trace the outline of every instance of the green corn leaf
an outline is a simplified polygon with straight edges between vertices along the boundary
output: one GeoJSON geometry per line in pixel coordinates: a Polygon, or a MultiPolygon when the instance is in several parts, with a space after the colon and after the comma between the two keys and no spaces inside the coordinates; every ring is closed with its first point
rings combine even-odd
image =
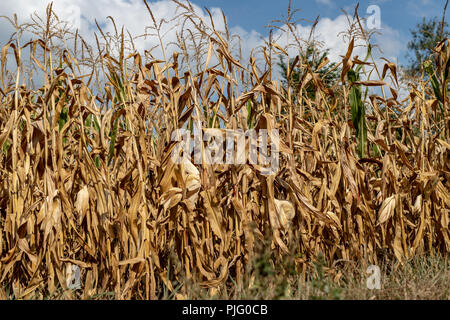
{"type": "MultiPolygon", "coordinates": [[[[350,90],[349,96],[349,100],[351,108],[352,122],[355,129],[358,143],[358,154],[360,158],[364,157],[365,153],[365,149],[367,138],[367,129],[365,119],[365,106],[362,100],[361,95],[361,85],[353,85],[350,90]]],[[[359,73],[355,72],[355,71],[351,69],[346,73],[350,83],[354,82],[359,81],[359,73]]]]}

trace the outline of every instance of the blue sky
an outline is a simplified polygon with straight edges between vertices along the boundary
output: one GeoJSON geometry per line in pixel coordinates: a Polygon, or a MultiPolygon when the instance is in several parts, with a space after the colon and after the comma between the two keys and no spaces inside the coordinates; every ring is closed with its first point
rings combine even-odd
{"type": "MultiPolygon", "coordinates": [[[[381,46],[384,51],[378,55],[377,59],[384,57],[391,61],[401,64],[405,63],[406,44],[410,38],[410,30],[425,17],[441,17],[444,0],[374,0],[370,1],[360,0],[359,13],[361,18],[367,17],[366,9],[372,4],[380,7],[381,21],[380,33],[372,39],[381,46]]],[[[124,25],[133,35],[142,34],[146,26],[150,24],[149,16],[142,0],[53,0],[55,12],[64,19],[72,22],[88,42],[95,43],[94,32],[98,32],[93,21],[97,20],[106,32],[114,32],[113,26],[106,16],[114,17],[118,26],[124,25]]],[[[227,17],[228,24],[232,32],[238,34],[242,39],[244,55],[248,58],[252,48],[263,44],[268,35],[268,30],[265,26],[275,19],[280,19],[287,14],[288,0],[193,0],[196,11],[202,19],[210,20],[203,7],[211,8],[215,21],[221,21],[221,8],[227,17]]],[[[341,9],[345,9],[349,14],[353,14],[357,1],[345,0],[340,1],[324,0],[292,0],[292,7],[302,10],[295,16],[299,19],[313,20],[319,15],[320,20],[316,29],[315,38],[322,42],[323,48],[330,48],[330,59],[340,61],[340,55],[344,55],[348,44],[339,33],[347,29],[347,21],[341,9]]],[[[29,21],[33,12],[43,13],[50,0],[2,0],[0,15],[10,16],[14,13],[18,14],[19,21],[24,22],[29,21]]],[[[148,1],[157,19],[169,20],[175,16],[176,6],[171,0],[148,1]]],[[[0,20],[0,42],[4,43],[13,30],[5,20],[0,20]]],[[[145,50],[160,43],[154,38],[140,39],[136,41],[138,49],[145,50]]],[[[312,25],[306,21],[299,21],[296,27],[301,37],[307,37],[312,25]]],[[[165,42],[176,41],[175,30],[167,33],[165,42]]],[[[353,53],[361,56],[366,55],[362,49],[353,53]]]]}
{"type": "MultiPolygon", "coordinates": [[[[358,2],[360,3],[359,10],[361,16],[363,16],[367,7],[374,4],[380,6],[383,22],[384,22],[408,35],[409,29],[424,17],[437,16],[441,17],[443,6],[445,1],[435,0],[401,0],[355,1],[343,0],[339,1],[325,0],[291,0],[292,7],[302,10],[297,16],[307,19],[314,19],[316,16],[334,18],[342,13],[341,9],[347,10],[349,13],[353,13],[354,8],[358,2]]],[[[289,1],[253,0],[232,1],[222,0],[197,0],[192,2],[204,7],[219,7],[223,9],[232,25],[239,25],[246,29],[254,29],[261,32],[264,32],[264,25],[286,13],[289,1]]]]}
{"type": "MultiPolygon", "coordinates": [[[[386,25],[397,31],[405,44],[411,37],[410,30],[425,17],[427,18],[437,16],[441,19],[443,7],[446,1],[436,0],[396,0],[360,1],[343,0],[339,1],[325,0],[291,0],[291,8],[300,9],[296,16],[300,19],[313,20],[317,17],[334,19],[343,13],[342,9],[346,10],[350,15],[359,1],[359,11],[360,17],[365,17],[367,8],[371,5],[378,5],[381,10],[381,18],[382,26],[386,25]]],[[[264,27],[273,20],[286,16],[289,0],[276,1],[266,0],[244,0],[240,1],[232,0],[197,0],[192,2],[203,7],[217,7],[222,8],[227,16],[228,22],[232,27],[238,25],[247,30],[254,30],[261,34],[266,35],[269,29],[264,27]]],[[[398,56],[399,62],[406,62],[403,49],[398,56]]]]}

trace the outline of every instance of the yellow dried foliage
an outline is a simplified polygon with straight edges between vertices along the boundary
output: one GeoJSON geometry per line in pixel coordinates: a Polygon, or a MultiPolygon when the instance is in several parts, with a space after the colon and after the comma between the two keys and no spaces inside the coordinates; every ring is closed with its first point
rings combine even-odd
{"type": "MultiPolygon", "coordinates": [[[[245,62],[237,60],[226,44],[226,37],[215,31],[208,35],[208,62],[196,72],[192,70],[181,75],[177,54],[167,61],[154,60],[144,64],[139,52],[124,58],[123,49],[117,59],[108,53],[99,54],[106,82],[98,88],[78,71],[77,59],[67,51],[42,50],[41,58],[32,54],[34,63],[45,70],[45,84],[36,91],[25,84],[21,58],[23,47],[14,41],[3,47],[0,124],[0,284],[10,284],[18,297],[30,297],[36,292],[53,294],[57,288],[67,289],[67,266],[73,264],[81,267],[83,299],[104,292],[114,292],[115,298],[159,299],[165,289],[175,293],[174,284],[193,277],[204,287],[221,288],[231,276],[239,282],[255,252],[255,242],[272,237],[272,258],[275,265],[284,254],[301,253],[300,266],[310,264],[320,253],[331,263],[337,259],[378,261],[380,252],[387,249],[400,261],[423,251],[449,253],[450,117],[448,94],[443,105],[445,114],[434,104],[430,105],[425,97],[433,94],[431,84],[422,80],[404,101],[378,96],[369,97],[366,117],[368,136],[366,158],[356,156],[356,140],[349,116],[348,92],[350,85],[345,82],[332,89],[326,88],[317,74],[308,69],[306,78],[315,83],[316,95],[314,101],[303,95],[302,83],[296,90],[285,87],[268,72],[258,72],[254,63],[244,69],[245,62]],[[204,128],[237,129],[278,129],[280,138],[280,168],[276,174],[264,177],[256,164],[196,164],[188,158],[180,164],[173,163],[170,156],[176,143],[170,141],[171,132],[195,122],[204,128]],[[12,52],[18,65],[15,76],[8,78],[5,65],[12,52]],[[217,64],[210,63],[212,53],[216,54],[217,64]]],[[[386,63],[381,80],[360,82],[362,86],[385,85],[384,76],[390,72],[397,79],[395,64],[386,63]]],[[[439,47],[439,54],[448,62],[450,49],[447,42],[439,47]]],[[[34,50],[47,48],[44,38],[27,44],[34,50]]],[[[352,44],[343,60],[343,66],[352,66],[352,44]]],[[[271,60],[266,57],[266,71],[271,69],[271,60]]],[[[273,48],[284,51],[279,45],[273,44],[273,48]]],[[[182,298],[182,288],[175,296],[182,298]]]]}

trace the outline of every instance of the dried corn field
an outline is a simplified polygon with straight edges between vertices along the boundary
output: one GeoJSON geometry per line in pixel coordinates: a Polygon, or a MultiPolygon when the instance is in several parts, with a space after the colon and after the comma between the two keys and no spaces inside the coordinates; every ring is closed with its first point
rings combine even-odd
{"type": "MultiPolygon", "coordinates": [[[[450,250],[449,216],[450,204],[450,113],[447,85],[450,62],[449,39],[437,44],[429,79],[424,76],[408,88],[409,95],[403,100],[398,99],[398,77],[396,64],[386,62],[379,71],[372,58],[362,61],[352,54],[356,39],[350,41],[347,53],[343,51],[338,84],[327,86],[319,74],[297,56],[292,63],[304,71],[299,83],[284,84],[274,76],[275,54],[287,55],[286,49],[271,41],[262,49],[263,62],[237,60],[229,33],[216,30],[213,22],[200,22],[190,8],[181,4],[185,18],[195,26],[189,35],[180,38],[177,51],[161,60],[154,59],[150,54],[133,51],[126,31],[118,29],[115,35],[98,34],[97,47],[89,47],[77,33],[72,40],[75,45],[57,44],[55,38],[64,36],[52,31],[53,14],[50,6],[38,40],[22,42],[19,34],[25,27],[12,20],[18,32],[1,50],[0,151],[0,298],[8,286],[17,298],[44,297],[67,288],[67,271],[72,264],[81,268],[82,288],[74,292],[68,290],[69,297],[89,298],[104,292],[113,292],[116,299],[159,299],[166,291],[181,299],[185,294],[184,282],[190,279],[214,292],[236,283],[247,283],[252,274],[252,262],[261,243],[266,243],[270,252],[270,262],[283,273],[282,260],[288,255],[294,257],[295,271],[303,275],[320,254],[328,265],[327,271],[338,279],[335,261],[364,261],[378,265],[387,256],[401,263],[421,253],[447,255],[450,250]],[[192,128],[194,122],[202,128],[216,128],[220,130],[278,129],[280,141],[280,167],[275,175],[262,175],[260,166],[252,164],[197,164],[189,160],[177,165],[170,156],[177,143],[171,140],[171,133],[178,128],[192,128]],[[378,80],[351,80],[349,72],[362,68],[377,76],[378,80]],[[32,86],[33,68],[42,76],[42,86],[32,86]],[[189,40],[202,42],[193,56],[188,45],[189,40]],[[360,95],[368,87],[377,89],[365,98],[360,95]],[[307,86],[314,88],[313,97],[304,93],[307,86]]],[[[149,20],[158,34],[159,26],[149,7],[149,20]]],[[[356,37],[364,38],[367,34],[360,28],[356,37]]]]}

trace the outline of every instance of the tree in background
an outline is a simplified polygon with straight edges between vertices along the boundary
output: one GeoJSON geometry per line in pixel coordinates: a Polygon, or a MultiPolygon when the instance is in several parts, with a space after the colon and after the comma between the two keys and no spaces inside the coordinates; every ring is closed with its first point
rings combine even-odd
{"type": "MultiPolygon", "coordinates": [[[[314,45],[309,45],[306,49],[304,53],[300,53],[299,64],[295,63],[294,69],[290,72],[290,76],[288,80],[288,70],[287,65],[283,58],[280,55],[280,61],[278,65],[281,69],[282,81],[285,87],[296,87],[306,71],[305,64],[308,64],[312,71],[318,73],[324,84],[328,87],[333,86],[340,77],[340,69],[336,68],[336,63],[332,62],[327,62],[329,50],[327,49],[323,51],[319,50],[314,45]],[[302,61],[304,61],[302,66],[302,61]]],[[[316,89],[313,82],[311,80],[305,88],[307,96],[310,98],[314,97],[316,89]]],[[[290,70],[292,69],[295,59],[290,59],[290,70]]]]}
{"type": "Polygon", "coordinates": [[[445,14],[448,3],[448,0],[447,0],[444,7],[443,16],[441,22],[438,17],[427,19],[424,17],[421,23],[418,23],[415,28],[411,30],[412,40],[408,42],[407,46],[408,50],[409,65],[405,67],[408,75],[414,77],[419,75],[423,64],[430,56],[433,52],[433,50],[438,43],[449,36],[448,25],[445,21],[445,14]]]}

